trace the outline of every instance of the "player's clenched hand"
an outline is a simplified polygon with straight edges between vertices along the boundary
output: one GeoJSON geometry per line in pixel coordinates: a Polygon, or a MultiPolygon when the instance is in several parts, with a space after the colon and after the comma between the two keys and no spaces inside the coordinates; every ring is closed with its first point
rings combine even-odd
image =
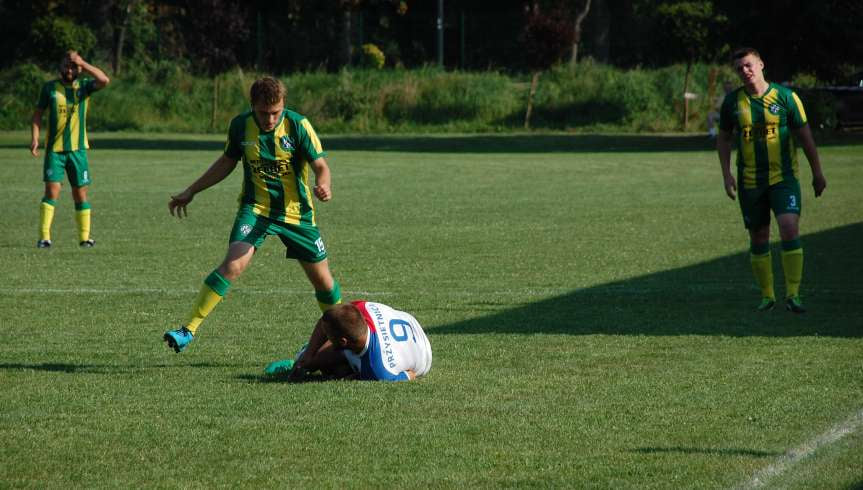
{"type": "Polygon", "coordinates": [[[32,156],[37,157],[39,154],[39,146],[38,141],[33,141],[32,143],[31,141],[30,149],[32,156]]]}
{"type": "Polygon", "coordinates": [[[730,175],[724,178],[724,185],[726,193],[730,199],[735,200],[736,196],[737,187],[735,178],[730,175]]]}
{"type": "Polygon", "coordinates": [[[319,200],[324,201],[329,201],[332,196],[331,188],[327,185],[318,185],[314,187],[313,191],[315,195],[319,200]]]}
{"type": "Polygon", "coordinates": [[[176,216],[180,218],[188,215],[186,207],[193,199],[194,195],[190,191],[186,190],[171,197],[169,204],[169,210],[172,216],[176,216]]]}
{"type": "Polygon", "coordinates": [[[818,174],[813,176],[813,181],[812,183],[814,191],[816,197],[820,197],[827,185],[826,180],[823,174],[818,173],[818,174]]]}

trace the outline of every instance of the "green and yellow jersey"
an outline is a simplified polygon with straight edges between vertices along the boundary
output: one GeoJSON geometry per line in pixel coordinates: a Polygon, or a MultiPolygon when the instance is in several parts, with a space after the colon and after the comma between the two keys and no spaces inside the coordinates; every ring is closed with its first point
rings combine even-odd
{"type": "Polygon", "coordinates": [[[310,123],[304,116],[286,109],[274,129],[268,133],[261,130],[252,110],[235,117],[230,123],[224,155],[236,160],[242,159],[244,174],[243,186],[239,199],[240,204],[250,206],[255,214],[265,216],[276,221],[297,225],[302,224],[316,225],[312,190],[309,185],[310,162],[325,155],[319,139],[310,123]]]}
{"type": "Polygon", "coordinates": [[[66,152],[89,149],[86,126],[86,120],[90,95],[97,90],[94,79],[77,79],[69,86],[65,85],[59,80],[53,80],[44,84],[41,90],[37,105],[37,109],[44,110],[49,109],[47,131],[45,141],[47,152],[66,152]]]}
{"type": "Polygon", "coordinates": [[[725,97],[720,113],[720,129],[727,131],[737,130],[738,153],[737,158],[738,174],[744,188],[753,188],[769,186],[783,181],[796,179],[798,174],[798,165],[796,151],[792,136],[791,130],[800,128],[808,123],[803,105],[797,95],[790,89],[771,82],[763,95],[751,96],[742,88],[732,91],[725,97]]]}

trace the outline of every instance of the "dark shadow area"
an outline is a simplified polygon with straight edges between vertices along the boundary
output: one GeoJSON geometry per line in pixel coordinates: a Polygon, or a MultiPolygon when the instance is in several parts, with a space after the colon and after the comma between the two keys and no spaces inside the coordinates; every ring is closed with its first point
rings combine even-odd
{"type": "Polygon", "coordinates": [[[144,370],[169,368],[171,369],[189,367],[196,368],[225,368],[248,367],[248,364],[194,363],[186,365],[166,364],[144,365],[126,366],[106,364],[102,365],[90,364],[55,363],[35,363],[31,364],[17,363],[0,363],[0,370],[21,371],[31,370],[62,373],[67,373],[116,374],[120,372],[139,371],[144,370]]]}
{"type": "Polygon", "coordinates": [[[480,153],[566,153],[589,152],[652,152],[675,151],[701,151],[714,149],[714,142],[704,135],[641,135],[631,134],[609,135],[527,134],[514,135],[510,134],[492,135],[484,135],[436,136],[337,136],[324,138],[324,144],[327,149],[335,151],[378,151],[475,154],[480,153]]]}
{"type": "Polygon", "coordinates": [[[102,137],[90,137],[91,150],[143,150],[166,151],[211,151],[215,153],[223,151],[225,146],[224,140],[217,140],[209,137],[196,140],[194,139],[156,139],[144,138],[140,139],[126,138],[113,138],[109,136],[102,137]]]}
{"type": "MultiPolygon", "coordinates": [[[[325,150],[332,151],[377,151],[474,154],[479,153],[545,153],[714,151],[715,141],[701,133],[695,134],[656,135],[650,134],[564,134],[525,133],[521,134],[433,135],[321,135],[325,150]]],[[[125,150],[204,151],[221,152],[224,147],[223,136],[217,134],[202,136],[198,139],[174,138],[167,135],[163,138],[151,134],[140,138],[130,138],[126,134],[114,137],[109,132],[90,136],[91,150],[125,150]]],[[[819,146],[845,145],[863,145],[863,134],[825,132],[815,135],[819,146]]],[[[0,148],[14,148],[28,151],[27,142],[15,143],[0,143],[0,148]]]]}
{"type": "MultiPolygon", "coordinates": [[[[860,246],[863,241],[863,222],[801,237],[805,256],[802,294],[809,312],[799,315],[786,312],[780,301],[772,312],[755,312],[760,297],[754,285],[747,252],[737,254],[694,265],[574,291],[564,295],[507,309],[510,299],[497,301],[491,297],[483,304],[470,305],[480,309],[486,306],[504,311],[451,324],[428,328],[431,334],[482,334],[486,333],[539,334],[684,335],[767,336],[808,336],[813,335],[855,338],[863,337],[863,288],[861,282],[863,267],[860,246]]],[[[784,294],[779,246],[773,245],[773,263],[777,296],[784,294]]]]}
{"type": "Polygon", "coordinates": [[[652,447],[646,447],[644,448],[638,448],[631,451],[632,452],[647,454],[672,453],[691,454],[702,454],[726,456],[741,456],[764,457],[774,457],[781,456],[783,453],[772,451],[764,451],[748,449],[734,448],[705,448],[683,447],[670,447],[666,448],[652,447]]]}
{"type": "Polygon", "coordinates": [[[315,373],[313,374],[308,374],[302,379],[298,381],[289,381],[286,375],[280,376],[258,375],[247,374],[236,376],[236,379],[247,381],[251,383],[279,383],[290,384],[313,383],[331,381],[342,379],[330,376],[326,376],[319,373],[315,373]]]}

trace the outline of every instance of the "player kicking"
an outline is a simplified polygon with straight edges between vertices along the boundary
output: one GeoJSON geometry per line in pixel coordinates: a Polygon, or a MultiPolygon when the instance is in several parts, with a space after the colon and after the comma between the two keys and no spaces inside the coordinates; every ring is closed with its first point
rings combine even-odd
{"type": "Polygon", "coordinates": [[[413,380],[428,373],[432,364],[432,353],[429,341],[417,320],[411,315],[380,303],[357,301],[337,306],[326,311],[317,323],[306,346],[294,360],[278,361],[271,364],[264,370],[268,375],[290,372],[288,379],[292,381],[302,381],[308,373],[320,370],[323,374],[337,378],[389,381],[404,381],[413,380]]]}
{"type": "Polygon", "coordinates": [[[231,285],[249,265],[255,252],[269,235],[278,236],[287,249],[286,257],[297,259],[315,290],[315,295],[322,311],[341,302],[340,287],[331,274],[323,241],[316,224],[312,194],[322,201],[328,201],[332,198],[330,172],[318,137],[306,117],[284,108],[285,89],[280,81],[269,76],[254,82],[250,90],[251,109],[231,120],[225,152],[194,182],[184,191],[170,198],[169,209],[172,215],[183,217],[194,195],[220,182],[232,172],[239,160],[243,161],[244,180],[239,198],[240,206],[230,233],[228,249],[224,260],[204,281],[192,311],[184,325],[163,335],[164,339],[178,354],[189,345],[201,323],[227,293],[231,285]],[[309,170],[315,173],[315,187],[309,187],[309,170]]]}
{"type": "Polygon", "coordinates": [[[811,168],[815,197],[820,196],[826,187],[826,182],[802,102],[794,92],[785,87],[765,81],[763,72],[764,64],[758,52],[751,48],[742,48],[733,54],[733,66],[744,86],[727,95],[720,111],[720,131],[716,141],[726,194],[734,200],[739,186],[739,201],[745,226],[750,234],[750,263],[763,297],[757,309],[763,311],[772,309],[775,304],[771,255],[769,246],[771,209],[775,215],[781,239],[782,255],[781,260],[785,278],[786,308],[795,313],[806,312],[799,295],[803,266],[803,251],[799,237],[799,222],[801,210],[801,193],[798,178],[798,164],[792,134],[800,142],[811,168]],[[738,151],[737,162],[737,180],[732,176],[730,168],[733,131],[737,132],[738,151]]]}

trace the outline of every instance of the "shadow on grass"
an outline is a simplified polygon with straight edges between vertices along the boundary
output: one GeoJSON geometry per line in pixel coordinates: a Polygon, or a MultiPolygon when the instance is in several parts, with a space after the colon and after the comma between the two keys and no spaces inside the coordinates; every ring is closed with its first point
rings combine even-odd
{"type": "Polygon", "coordinates": [[[657,447],[646,447],[634,449],[630,452],[649,454],[675,453],[688,454],[703,454],[725,456],[741,456],[764,457],[773,457],[780,456],[784,453],[778,452],[736,448],[706,448],[684,447],[669,447],[665,448],[657,447]]]}
{"type": "MultiPolygon", "coordinates": [[[[541,334],[687,335],[764,336],[824,336],[854,338],[863,337],[863,287],[861,281],[863,266],[859,245],[863,242],[863,222],[801,237],[805,253],[803,292],[809,312],[798,316],[786,311],[779,302],[773,311],[760,313],[753,310],[760,297],[753,284],[747,253],[736,254],[694,265],[588,288],[545,300],[510,308],[508,299],[497,302],[492,299],[477,307],[488,306],[502,310],[497,313],[427,329],[432,334],[482,334],[486,333],[541,334]]],[[[783,295],[784,289],[778,247],[774,245],[773,256],[777,295],[783,295]]]]}
{"type": "MultiPolygon", "coordinates": [[[[539,153],[704,151],[713,151],[716,143],[702,134],[678,134],[668,135],[646,134],[599,134],[531,133],[509,134],[497,134],[455,135],[441,134],[409,135],[322,135],[324,148],[329,151],[383,151],[439,153],[539,153]]],[[[161,136],[157,134],[146,134],[139,138],[132,138],[126,134],[98,133],[90,136],[91,147],[95,150],[149,150],[172,151],[204,151],[221,152],[225,146],[223,136],[219,134],[182,137],[161,136]]],[[[817,136],[818,144],[823,146],[840,145],[863,145],[863,134],[845,133],[824,133],[817,136]]],[[[0,148],[14,148],[28,151],[27,142],[12,143],[6,137],[0,143],[0,148]]]]}
{"type": "Polygon", "coordinates": [[[67,373],[116,374],[119,372],[140,371],[144,370],[168,368],[170,369],[183,368],[207,368],[248,367],[248,364],[195,363],[185,365],[165,364],[125,366],[108,364],[101,365],[93,364],[53,363],[52,362],[27,364],[23,363],[0,363],[0,370],[21,371],[41,371],[61,373],[67,373]]]}
{"type": "Polygon", "coordinates": [[[315,373],[313,374],[307,374],[301,381],[289,381],[286,375],[284,376],[273,376],[264,374],[260,375],[245,374],[236,376],[236,379],[247,381],[251,383],[273,383],[296,384],[315,383],[331,381],[340,381],[343,379],[330,376],[326,376],[319,373],[315,373]]]}

